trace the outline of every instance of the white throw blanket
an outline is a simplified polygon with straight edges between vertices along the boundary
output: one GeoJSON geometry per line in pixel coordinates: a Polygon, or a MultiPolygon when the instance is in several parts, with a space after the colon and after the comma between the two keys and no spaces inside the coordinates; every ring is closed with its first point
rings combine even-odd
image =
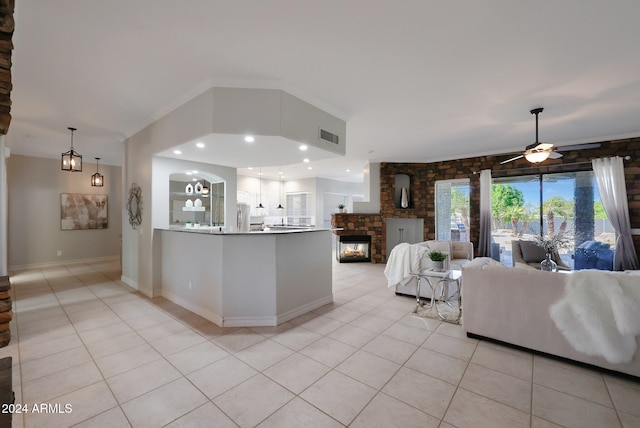
{"type": "Polygon", "coordinates": [[[601,356],[611,363],[628,363],[632,361],[637,349],[636,336],[640,334],[640,277],[626,273],[591,270],[571,272],[563,298],[549,307],[551,317],[560,331],[575,349],[589,355],[601,356]]]}
{"type": "Polygon", "coordinates": [[[395,246],[392,250],[388,258],[384,272],[387,279],[389,288],[395,287],[397,284],[406,285],[411,279],[410,273],[415,273],[420,272],[421,267],[420,263],[422,258],[429,250],[426,246],[404,243],[402,243],[395,246]]]}

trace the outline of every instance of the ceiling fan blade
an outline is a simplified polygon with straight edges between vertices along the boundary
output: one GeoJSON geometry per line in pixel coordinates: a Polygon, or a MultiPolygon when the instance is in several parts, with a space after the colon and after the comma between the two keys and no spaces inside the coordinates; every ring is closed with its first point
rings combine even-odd
{"type": "Polygon", "coordinates": [[[520,155],[500,162],[500,164],[503,164],[514,161],[523,157],[525,155],[520,155]]]}
{"type": "Polygon", "coordinates": [[[576,150],[581,150],[598,148],[602,145],[599,143],[588,143],[586,144],[580,144],[563,146],[557,147],[557,150],[561,151],[576,150]]]}
{"type": "Polygon", "coordinates": [[[549,155],[549,158],[552,159],[557,159],[562,157],[563,156],[562,154],[557,152],[558,151],[551,151],[549,155]]]}

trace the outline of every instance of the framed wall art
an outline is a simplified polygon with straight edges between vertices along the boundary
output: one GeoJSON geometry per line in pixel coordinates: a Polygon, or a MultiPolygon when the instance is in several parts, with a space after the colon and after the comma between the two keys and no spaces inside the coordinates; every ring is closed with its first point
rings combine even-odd
{"type": "Polygon", "coordinates": [[[106,229],[108,226],[108,200],[107,195],[102,195],[61,193],[61,230],[68,230],[106,229]]]}

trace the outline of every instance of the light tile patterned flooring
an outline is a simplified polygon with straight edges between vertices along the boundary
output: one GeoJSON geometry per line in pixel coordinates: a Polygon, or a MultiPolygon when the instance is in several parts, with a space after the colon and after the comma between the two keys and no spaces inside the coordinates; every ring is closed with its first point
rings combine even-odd
{"type": "Polygon", "coordinates": [[[334,264],[334,303],[276,327],[248,328],[220,328],[162,298],[150,300],[121,285],[117,263],[74,264],[19,272],[12,277],[16,305],[10,346],[0,349],[0,356],[13,356],[16,403],[28,403],[30,413],[14,415],[14,427],[253,427],[510,427],[640,427],[640,383],[504,347],[467,338],[461,327],[412,316],[413,300],[396,295],[386,287],[382,264],[334,264]],[[40,403],[72,405],[71,413],[32,413],[31,405],[40,403]]]}

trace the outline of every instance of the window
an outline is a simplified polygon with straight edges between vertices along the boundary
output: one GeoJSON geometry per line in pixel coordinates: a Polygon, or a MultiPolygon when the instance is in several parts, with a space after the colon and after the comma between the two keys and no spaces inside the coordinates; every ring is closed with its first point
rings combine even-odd
{"type": "Polygon", "coordinates": [[[302,225],[313,225],[312,218],[311,193],[307,192],[300,192],[296,193],[286,193],[286,206],[287,224],[299,226],[302,225]]]}
{"type": "Polygon", "coordinates": [[[469,225],[470,183],[469,179],[463,179],[461,180],[440,180],[435,182],[436,240],[469,241],[469,225]]]}
{"type": "Polygon", "coordinates": [[[537,235],[548,235],[563,233],[568,241],[567,247],[560,249],[560,256],[567,265],[576,269],[595,268],[596,257],[611,257],[615,243],[615,233],[605,214],[592,171],[580,171],[548,174],[540,174],[514,177],[494,178],[492,187],[493,241],[500,245],[501,260],[504,264],[511,265],[511,240],[516,239],[532,239],[537,235]],[[588,260],[584,261],[585,254],[588,260]]]}

